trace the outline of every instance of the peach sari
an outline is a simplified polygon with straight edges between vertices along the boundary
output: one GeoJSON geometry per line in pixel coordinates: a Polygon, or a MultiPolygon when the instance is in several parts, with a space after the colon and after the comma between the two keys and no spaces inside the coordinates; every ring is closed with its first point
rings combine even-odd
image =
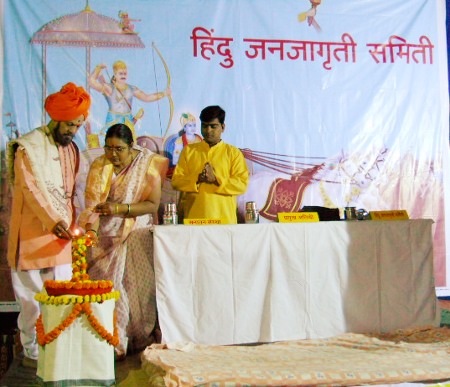
{"type": "MultiPolygon", "coordinates": [[[[115,289],[120,291],[120,297],[116,305],[116,309],[120,342],[117,352],[127,353],[127,347],[133,351],[141,350],[152,342],[152,333],[156,319],[155,284],[153,265],[153,243],[150,227],[152,223],[152,214],[147,214],[133,218],[118,216],[99,217],[100,223],[98,231],[99,244],[91,250],[88,273],[92,279],[107,279],[113,281],[115,289]]],[[[137,203],[148,199],[152,191],[161,189],[161,182],[165,175],[168,164],[167,159],[139,146],[133,146],[140,152],[129,167],[114,176],[112,164],[102,155],[92,163],[87,179],[86,188],[86,209],[80,215],[79,222],[81,226],[95,221],[98,215],[92,211],[97,203],[108,201],[116,203],[137,203]]]]}

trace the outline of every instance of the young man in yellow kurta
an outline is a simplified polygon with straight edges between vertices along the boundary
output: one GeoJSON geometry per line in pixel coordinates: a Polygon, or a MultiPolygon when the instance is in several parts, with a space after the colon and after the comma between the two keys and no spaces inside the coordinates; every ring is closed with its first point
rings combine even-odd
{"type": "Polygon", "coordinates": [[[228,224],[237,224],[237,204],[236,197],[246,192],[248,184],[249,175],[244,156],[239,149],[222,141],[221,136],[225,129],[225,112],[220,106],[208,106],[200,113],[202,142],[191,144],[183,148],[172,178],[172,188],[182,192],[182,206],[184,213],[184,218],[197,219],[221,219],[228,224]]]}

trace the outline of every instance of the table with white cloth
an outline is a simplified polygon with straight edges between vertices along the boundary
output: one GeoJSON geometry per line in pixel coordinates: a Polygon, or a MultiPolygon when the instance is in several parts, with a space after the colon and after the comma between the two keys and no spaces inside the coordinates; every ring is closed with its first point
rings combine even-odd
{"type": "Polygon", "coordinates": [[[385,221],[341,221],[306,223],[271,223],[203,226],[173,225],[161,225],[154,228],[154,257],[159,324],[163,335],[163,342],[190,341],[197,343],[216,345],[279,341],[309,338],[325,338],[348,332],[361,333],[379,333],[402,328],[428,325],[439,326],[440,314],[435,291],[433,269],[432,219],[385,221]]]}

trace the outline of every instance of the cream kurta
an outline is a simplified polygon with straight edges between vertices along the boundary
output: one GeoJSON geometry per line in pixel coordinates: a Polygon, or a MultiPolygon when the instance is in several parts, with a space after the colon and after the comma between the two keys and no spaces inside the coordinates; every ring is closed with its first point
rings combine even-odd
{"type": "Polygon", "coordinates": [[[75,175],[78,168],[79,159],[77,146],[73,143],[66,147],[57,146],[44,128],[29,133],[16,141],[20,144],[14,155],[14,176],[13,197],[8,244],[8,262],[11,268],[19,270],[26,270],[41,269],[71,263],[71,241],[57,238],[51,231],[58,222],[64,220],[70,225],[73,219],[73,195],[75,184],[75,175]],[[63,187],[55,186],[53,191],[43,192],[43,186],[51,186],[52,181],[38,182],[35,176],[41,176],[48,179],[48,174],[40,172],[45,168],[51,169],[52,173],[59,173],[61,177],[54,181],[62,181],[63,187]],[[33,166],[27,151],[29,145],[31,152],[39,153],[33,166]],[[51,153],[42,148],[31,149],[45,142],[45,147],[54,148],[51,153]],[[53,154],[57,157],[47,156],[53,154]],[[57,210],[58,206],[63,212],[57,210]]]}
{"type": "Polygon", "coordinates": [[[222,141],[211,148],[205,141],[198,143],[190,144],[183,149],[171,180],[173,188],[183,192],[183,209],[185,218],[222,219],[227,223],[232,224],[237,223],[237,204],[236,197],[246,192],[249,176],[244,156],[239,149],[222,141]],[[197,184],[198,176],[202,171],[206,162],[210,163],[214,170],[219,185],[203,183],[197,184]]]}

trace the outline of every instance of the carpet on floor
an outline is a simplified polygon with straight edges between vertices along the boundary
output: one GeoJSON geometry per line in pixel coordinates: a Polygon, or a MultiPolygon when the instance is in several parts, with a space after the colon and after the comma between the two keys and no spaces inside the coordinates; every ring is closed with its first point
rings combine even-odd
{"type": "Polygon", "coordinates": [[[217,387],[227,387],[247,385],[270,386],[296,386],[300,385],[317,386],[329,385],[340,386],[446,381],[450,381],[450,328],[446,327],[439,328],[427,326],[374,335],[349,333],[325,339],[298,340],[250,346],[211,346],[188,343],[154,344],[148,347],[142,355],[143,367],[155,385],[178,386],[213,385],[217,387]]]}
{"type": "MultiPolygon", "coordinates": [[[[164,368],[158,365],[161,360],[150,362],[148,358],[143,353],[142,368],[138,370],[139,362],[137,359],[134,360],[131,368],[117,373],[116,377],[121,376],[117,381],[119,387],[130,387],[137,385],[165,386],[164,377],[167,373],[164,368]]],[[[35,370],[30,368],[26,368],[21,365],[21,355],[17,355],[14,359],[3,376],[0,380],[0,387],[28,387],[39,386],[36,376],[35,370]]],[[[439,340],[443,341],[445,347],[449,344],[447,334],[440,336],[432,336],[426,330],[421,333],[416,333],[416,338],[422,336],[421,340],[424,341],[425,337],[439,342],[439,340]]],[[[444,327],[450,327],[450,310],[442,309],[441,314],[441,325],[444,327]]],[[[170,351],[165,348],[162,352],[164,355],[170,351]]],[[[410,340],[415,336],[413,335],[406,340],[410,340]]],[[[449,329],[442,332],[449,333],[449,329]]],[[[401,339],[400,338],[397,331],[397,339],[401,339]]],[[[157,347],[159,352],[161,347],[157,347]]],[[[450,352],[446,352],[447,357],[450,352]]]]}

